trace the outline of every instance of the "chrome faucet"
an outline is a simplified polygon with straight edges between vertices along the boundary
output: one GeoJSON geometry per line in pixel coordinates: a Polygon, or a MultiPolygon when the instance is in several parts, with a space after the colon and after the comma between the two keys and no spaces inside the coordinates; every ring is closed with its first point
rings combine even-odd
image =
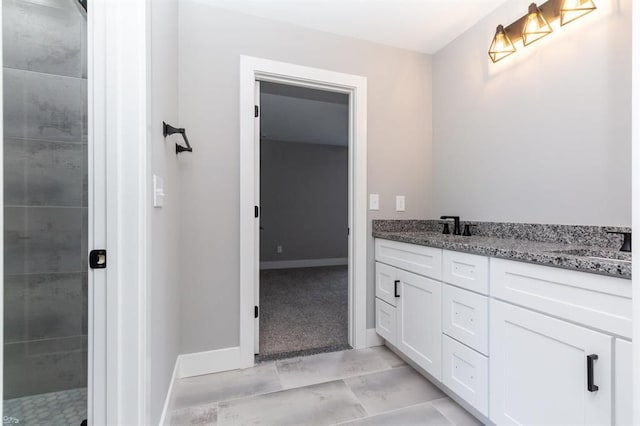
{"type": "Polygon", "coordinates": [[[454,220],[454,224],[453,235],[461,235],[460,226],[460,217],[458,216],[441,216],[440,218],[441,220],[452,219],[454,220]]]}

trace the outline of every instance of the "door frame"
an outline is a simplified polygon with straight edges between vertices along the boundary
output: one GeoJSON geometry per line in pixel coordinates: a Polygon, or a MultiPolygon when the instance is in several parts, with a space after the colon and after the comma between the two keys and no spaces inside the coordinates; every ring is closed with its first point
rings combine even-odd
{"type": "Polygon", "coordinates": [[[254,366],[254,350],[255,328],[254,313],[256,281],[259,277],[259,239],[254,212],[256,188],[260,181],[255,163],[259,151],[256,146],[254,109],[255,101],[255,81],[265,81],[350,94],[349,123],[349,230],[349,342],[354,349],[366,347],[367,271],[367,125],[367,81],[366,77],[242,55],[240,59],[240,334],[241,366],[246,367],[254,366]]]}
{"type": "MultiPolygon", "coordinates": [[[[632,3],[632,136],[632,229],[640,229],[640,6],[632,3]]],[[[636,273],[632,276],[633,333],[632,346],[633,366],[632,370],[633,380],[633,401],[637,401],[640,397],[640,274],[636,273]]],[[[640,424],[640,404],[634,404],[633,420],[635,424],[640,424]]],[[[632,252],[640,253],[640,239],[636,237],[632,242],[632,252]]],[[[640,271],[640,261],[634,255],[632,268],[640,271]]]]}

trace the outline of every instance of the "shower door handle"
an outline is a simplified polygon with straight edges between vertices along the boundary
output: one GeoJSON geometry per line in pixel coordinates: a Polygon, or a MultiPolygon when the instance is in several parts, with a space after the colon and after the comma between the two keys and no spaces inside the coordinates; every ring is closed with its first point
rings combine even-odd
{"type": "Polygon", "coordinates": [[[103,269],[107,267],[107,251],[103,249],[98,250],[92,250],[89,255],[89,264],[90,268],[95,269],[103,269]]]}

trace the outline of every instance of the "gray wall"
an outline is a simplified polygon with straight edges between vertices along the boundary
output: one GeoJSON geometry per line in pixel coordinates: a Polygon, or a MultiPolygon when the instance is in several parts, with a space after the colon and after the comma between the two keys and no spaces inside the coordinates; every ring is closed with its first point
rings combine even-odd
{"type": "MultiPolygon", "coordinates": [[[[178,10],[178,0],[155,0],[148,3],[150,7],[150,87],[148,103],[151,107],[150,118],[151,172],[163,177],[166,196],[163,208],[150,208],[150,220],[149,245],[151,249],[149,263],[148,309],[149,341],[149,367],[147,384],[150,398],[150,424],[158,424],[177,356],[180,352],[179,323],[180,296],[179,273],[179,230],[178,226],[182,211],[179,204],[180,178],[178,170],[180,160],[175,153],[175,142],[181,140],[175,136],[165,139],[162,134],[161,122],[165,121],[175,126],[181,126],[178,117],[178,65],[176,61],[178,40],[178,23],[176,17],[178,10]]],[[[153,205],[150,198],[147,205],[153,205]]]]}
{"type": "MultiPolygon", "coordinates": [[[[181,278],[182,304],[181,323],[182,353],[195,352],[239,345],[239,95],[239,56],[243,54],[365,76],[368,80],[368,191],[381,194],[381,210],[369,213],[369,218],[422,218],[431,216],[431,58],[425,55],[221,10],[193,0],[179,2],[180,122],[187,128],[194,147],[194,154],[182,157],[180,202],[185,216],[181,224],[181,278]],[[397,194],[407,195],[407,212],[395,213],[393,197],[397,194]]],[[[373,239],[368,240],[368,326],[373,328],[373,239]]]]}
{"type": "Polygon", "coordinates": [[[294,142],[266,141],[262,140],[261,145],[261,205],[260,262],[273,261],[332,258],[346,258],[348,254],[348,147],[294,142]],[[283,252],[278,254],[276,248],[277,244],[283,246],[283,252]]]}
{"type": "Polygon", "coordinates": [[[435,214],[459,214],[465,219],[476,220],[597,225],[631,226],[631,0],[598,2],[598,10],[494,65],[490,61],[486,53],[497,24],[512,22],[526,10],[529,0],[507,2],[434,56],[433,178],[435,214]]]}
{"type": "Polygon", "coordinates": [[[58,2],[51,6],[20,0],[3,0],[4,163],[4,266],[4,399],[28,395],[86,387],[87,369],[87,266],[85,257],[87,236],[87,137],[86,22],[73,2],[58,2]]]}

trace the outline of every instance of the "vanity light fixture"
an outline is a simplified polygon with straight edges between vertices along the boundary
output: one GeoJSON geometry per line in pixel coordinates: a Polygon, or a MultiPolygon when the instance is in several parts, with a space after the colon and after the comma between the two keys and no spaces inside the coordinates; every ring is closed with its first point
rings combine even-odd
{"type": "Polygon", "coordinates": [[[591,12],[597,8],[592,0],[563,0],[560,14],[561,16],[561,26],[571,22],[591,12]]]}
{"type": "Polygon", "coordinates": [[[492,42],[488,53],[491,59],[494,63],[516,52],[516,48],[509,37],[506,33],[502,24],[497,26],[495,35],[492,42]]]}
{"type": "Polygon", "coordinates": [[[560,21],[560,27],[591,12],[596,9],[595,0],[549,0],[539,5],[531,3],[528,8],[527,14],[507,26],[499,25],[492,40],[488,53],[493,63],[495,63],[516,52],[516,46],[520,47],[519,42],[523,46],[527,46],[553,32],[550,22],[560,21]]]}
{"type": "Polygon", "coordinates": [[[535,3],[531,3],[528,9],[528,13],[522,31],[522,35],[523,45],[526,46],[540,39],[549,34],[553,31],[541,11],[535,3]]]}

